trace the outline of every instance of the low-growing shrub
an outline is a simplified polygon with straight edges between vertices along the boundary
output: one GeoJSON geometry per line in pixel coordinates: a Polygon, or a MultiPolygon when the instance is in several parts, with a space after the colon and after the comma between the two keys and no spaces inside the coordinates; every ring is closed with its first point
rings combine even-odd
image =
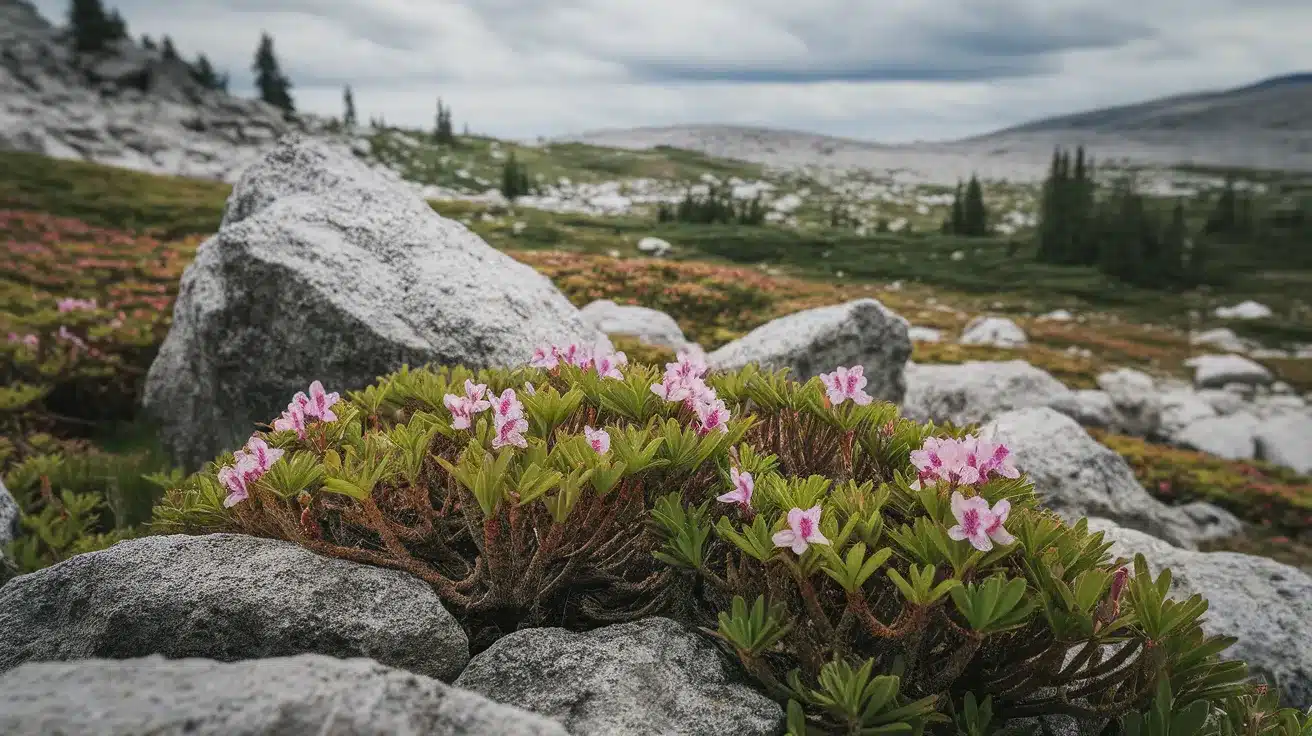
{"type": "Polygon", "coordinates": [[[406,571],[430,583],[468,628],[475,651],[521,626],[554,625],[580,629],[660,614],[700,628],[733,654],[763,690],[786,703],[790,734],[993,733],[1009,720],[1064,713],[1131,733],[1299,733],[1300,719],[1244,684],[1246,666],[1217,657],[1234,640],[1204,634],[1197,623],[1208,607],[1200,596],[1168,601],[1170,572],[1151,577],[1144,559],[1112,560],[1103,537],[1039,509],[1030,483],[1012,465],[1006,449],[957,429],[915,424],[867,394],[859,367],[800,383],[753,368],[712,375],[687,355],[661,369],[571,347],[540,349],[527,368],[473,372],[460,368],[404,369],[344,398],[314,382],[267,429],[170,490],[155,512],[159,529],[188,532],[231,530],[293,541],[318,553],[406,571]]]}

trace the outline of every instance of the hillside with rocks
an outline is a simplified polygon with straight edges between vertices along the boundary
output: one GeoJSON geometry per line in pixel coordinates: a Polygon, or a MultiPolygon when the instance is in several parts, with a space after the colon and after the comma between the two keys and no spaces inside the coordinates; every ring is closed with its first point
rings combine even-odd
{"type": "Polygon", "coordinates": [[[0,149],[29,151],[60,158],[90,160],[140,171],[233,181],[281,136],[292,130],[321,130],[321,122],[305,116],[289,120],[278,109],[259,101],[240,98],[200,85],[191,66],[180,59],[165,59],[160,50],[147,50],[131,39],[118,40],[103,52],[76,53],[66,30],[56,27],[25,0],[0,0],[0,149]]]}

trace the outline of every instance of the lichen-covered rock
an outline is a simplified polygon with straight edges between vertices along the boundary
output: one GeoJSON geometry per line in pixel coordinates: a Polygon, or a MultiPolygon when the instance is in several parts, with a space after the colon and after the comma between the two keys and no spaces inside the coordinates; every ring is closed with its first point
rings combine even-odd
{"type": "Polygon", "coordinates": [[[1106,429],[1120,429],[1120,416],[1110,395],[1106,391],[1089,389],[1080,389],[1072,392],[1069,398],[1061,398],[1051,403],[1050,407],[1074,419],[1082,426],[1106,429]]]}
{"type": "Polygon", "coordinates": [[[835,367],[861,365],[868,383],[865,390],[873,397],[894,402],[901,401],[906,391],[905,367],[912,350],[906,321],[874,299],[859,299],[847,303],[802,311],[773,320],[711,353],[707,359],[710,367],[721,370],[734,370],[753,363],[771,370],[789,368],[791,377],[804,381],[811,377],[832,371],[835,367]]]}
{"type": "Polygon", "coordinates": [[[687,339],[676,321],[669,315],[659,310],[633,305],[620,305],[610,299],[595,300],[580,309],[580,316],[587,324],[607,335],[618,335],[634,337],[644,344],[665,347],[679,352],[688,346],[687,339]]]}
{"type": "Polygon", "coordinates": [[[1123,431],[1139,436],[1149,436],[1157,430],[1162,409],[1159,393],[1152,377],[1140,371],[1128,368],[1101,373],[1096,379],[1099,387],[1109,395],[1119,414],[1118,423],[1123,431]]]}
{"type": "Polygon", "coordinates": [[[1021,347],[1027,343],[1027,337],[1024,331],[1016,323],[1009,319],[998,317],[989,317],[981,316],[970,321],[965,327],[958,341],[964,345],[985,345],[1006,348],[1021,347]]]}
{"type": "Polygon", "coordinates": [[[1258,428],[1255,436],[1258,456],[1267,462],[1288,467],[1302,474],[1312,474],[1312,418],[1305,414],[1287,414],[1268,419],[1258,428]]]}
{"type": "Polygon", "coordinates": [[[221,451],[239,448],[258,423],[272,421],[295,393],[316,379],[338,392],[360,388],[405,364],[462,364],[473,368],[524,364],[541,343],[604,340],[545,276],[497,251],[459,223],[443,218],[408,188],[375,172],[345,149],[293,135],[246,171],[231,193],[219,232],[204,243],[182,277],[171,328],[147,377],[143,404],[162,426],[161,436],[180,462],[195,468],[221,451]]]}
{"type": "MultiPolygon", "coordinates": [[[[1192,423],[1217,416],[1218,412],[1208,400],[1198,392],[1188,389],[1167,391],[1160,398],[1160,416],[1156,434],[1168,438],[1188,427],[1192,423]]],[[[1234,395],[1225,392],[1229,397],[1234,395]]]]}
{"type": "Polygon", "coordinates": [[[1044,505],[1070,520],[1092,515],[1111,519],[1124,526],[1141,530],[1185,547],[1196,548],[1198,541],[1232,536],[1242,529],[1242,523],[1230,513],[1209,505],[1191,512],[1179,507],[1168,507],[1152,497],[1138,482],[1129,466],[1121,456],[1096,441],[1072,419],[1050,408],[1036,407],[1004,413],[980,429],[982,435],[1006,445],[1016,457],[1016,466],[1031,479],[1044,505]]]}
{"type": "Polygon", "coordinates": [[[667,618],[650,618],[638,622],[614,625],[587,633],[576,633],[558,628],[521,629],[498,640],[492,647],[473,658],[455,684],[503,703],[513,704],[561,721],[574,736],[642,736],[674,733],[705,736],[779,734],[784,730],[783,712],[778,704],[736,679],[733,668],[711,641],[667,618]]]}
{"type": "Polygon", "coordinates": [[[65,736],[221,736],[265,734],[284,736],[485,736],[565,736],[566,731],[551,720],[409,672],[393,669],[364,658],[338,659],[318,654],[227,663],[195,658],[168,660],[158,656],[126,660],[95,659],[68,663],[27,663],[0,676],[0,734],[61,734],[65,736]]]}
{"type": "Polygon", "coordinates": [[[365,656],[390,666],[449,681],[461,671],[469,657],[467,636],[428,585],[409,574],[316,555],[295,544],[241,535],[218,534],[205,536],[156,536],[121,542],[105,550],[79,555],[40,571],[16,578],[0,589],[0,672],[27,661],[103,658],[123,659],[158,654],[171,658],[200,657],[225,661],[314,653],[346,658],[365,656]]]}
{"type": "Polygon", "coordinates": [[[1227,459],[1238,460],[1255,458],[1256,452],[1256,433],[1263,422],[1247,411],[1242,411],[1224,416],[1206,417],[1195,421],[1171,436],[1171,441],[1176,444],[1227,459]]]}
{"type": "Polygon", "coordinates": [[[960,364],[927,365],[913,364],[907,367],[907,391],[902,407],[904,415],[916,421],[950,422],[959,426],[982,422],[1007,411],[1030,407],[1060,405],[1068,408],[1074,406],[1075,399],[1070,389],[1049,374],[1021,360],[999,362],[971,361],[960,364]]]}
{"type": "Polygon", "coordinates": [[[21,511],[16,501],[5,486],[2,479],[0,479],[0,556],[3,556],[3,548],[17,537],[18,531],[18,521],[21,511]]]}
{"type": "Polygon", "coordinates": [[[1238,355],[1229,354],[1225,355],[1209,355],[1197,356],[1185,361],[1185,365],[1195,369],[1194,384],[1200,388],[1222,387],[1230,383],[1241,383],[1251,385],[1272,383],[1273,377],[1269,370],[1260,364],[1248,358],[1238,355]]]}
{"type": "Polygon", "coordinates": [[[1136,553],[1144,553],[1155,576],[1164,566],[1172,571],[1172,590],[1180,599],[1199,593],[1209,600],[1209,608],[1203,619],[1203,629],[1211,634],[1234,636],[1240,640],[1222,656],[1247,661],[1251,670],[1272,677],[1291,706],[1305,709],[1312,705],[1312,578],[1298,569],[1267,558],[1227,552],[1207,553],[1180,549],[1144,533],[1121,527],[1105,519],[1090,519],[1090,531],[1103,531],[1114,544],[1110,554],[1130,558],[1136,553]]]}

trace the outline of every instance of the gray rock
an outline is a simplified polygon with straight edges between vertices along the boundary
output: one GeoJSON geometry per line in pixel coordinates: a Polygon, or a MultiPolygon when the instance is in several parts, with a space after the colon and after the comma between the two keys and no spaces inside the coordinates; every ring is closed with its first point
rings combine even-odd
{"type": "Polygon", "coordinates": [[[1227,459],[1237,460],[1254,458],[1256,454],[1256,434],[1262,421],[1245,410],[1234,414],[1201,419],[1190,424],[1185,428],[1171,436],[1171,441],[1176,444],[1227,459]]]}
{"type": "Polygon", "coordinates": [[[1223,389],[1201,389],[1196,392],[1197,396],[1208,404],[1214,409],[1216,414],[1224,416],[1239,412],[1246,406],[1244,397],[1234,392],[1223,389]]]}
{"type": "Polygon", "coordinates": [[[1156,435],[1170,437],[1180,432],[1192,423],[1217,416],[1217,411],[1206,398],[1191,390],[1178,390],[1163,394],[1160,398],[1160,416],[1156,435]]]}
{"type": "Polygon", "coordinates": [[[1294,414],[1307,416],[1307,402],[1299,396],[1286,394],[1273,394],[1262,396],[1258,396],[1254,402],[1253,409],[1256,415],[1261,419],[1265,419],[1294,414]]]}
{"type": "Polygon", "coordinates": [[[580,319],[578,312],[545,276],[495,250],[462,225],[440,216],[408,189],[380,175],[342,149],[305,138],[290,137],[246,172],[231,193],[219,232],[201,245],[196,260],[184,271],[170,331],[147,375],[143,405],[162,426],[162,435],[180,462],[194,468],[223,451],[240,447],[259,422],[271,422],[312,380],[321,380],[329,391],[357,390],[405,364],[462,364],[473,368],[524,364],[539,344],[605,339],[580,319]]]}
{"type": "Polygon", "coordinates": [[[574,736],[639,736],[663,734],[718,735],[781,734],[785,728],[781,706],[737,679],[722,652],[708,639],[666,618],[652,618],[633,623],[614,625],[583,634],[556,628],[522,629],[504,637],[472,660],[454,684],[504,703],[511,703],[562,722],[574,736]]]}
{"type": "Polygon", "coordinates": [[[1099,387],[1109,395],[1120,416],[1119,423],[1125,432],[1138,436],[1148,436],[1155,433],[1161,419],[1161,401],[1153,378],[1144,372],[1129,368],[1122,368],[1100,374],[1096,379],[1099,387]]]}
{"type": "Polygon", "coordinates": [[[0,672],[27,661],[103,658],[122,659],[158,654],[173,658],[200,657],[225,661],[315,653],[345,658],[365,656],[390,666],[449,681],[461,671],[469,657],[467,636],[427,584],[405,573],[320,556],[292,543],[231,534],[154,536],[121,542],[105,550],[79,555],[40,571],[15,578],[0,589],[0,672]]]}
{"type": "Polygon", "coordinates": [[[338,659],[319,654],[226,663],[194,658],[168,660],[158,656],[126,660],[95,659],[69,663],[27,663],[0,676],[0,734],[61,734],[65,736],[256,736],[482,736],[487,733],[509,736],[565,736],[566,731],[553,721],[410,672],[392,669],[364,658],[338,659]]]}
{"type": "Polygon", "coordinates": [[[909,365],[906,372],[907,391],[902,414],[916,421],[950,422],[957,425],[975,424],[1011,410],[1039,406],[1061,406],[1072,412],[1075,399],[1070,389],[1049,374],[1021,360],[999,362],[969,361],[961,364],[909,365]]]}
{"type": "Polygon", "coordinates": [[[1210,601],[1202,628],[1209,633],[1237,637],[1240,641],[1222,655],[1247,661],[1252,670],[1274,679],[1289,704],[1302,710],[1312,706],[1312,578],[1302,571],[1267,558],[1227,552],[1206,553],[1180,549],[1136,530],[1122,528],[1104,519],[1090,519],[1090,531],[1105,531],[1107,540],[1115,542],[1110,553],[1130,559],[1136,552],[1144,554],[1155,576],[1163,566],[1172,570],[1172,590],[1180,599],[1199,593],[1210,601]]]}
{"type": "Polygon", "coordinates": [[[682,350],[689,344],[677,322],[667,314],[661,311],[639,306],[618,304],[611,300],[596,300],[580,309],[580,317],[590,326],[607,335],[622,335],[636,338],[644,344],[669,348],[676,351],[682,350]]]}
{"type": "Polygon", "coordinates": [[[718,370],[735,370],[753,363],[772,370],[789,368],[791,377],[801,380],[832,371],[839,366],[863,365],[868,384],[865,390],[875,398],[895,402],[901,401],[906,391],[905,367],[912,351],[906,321],[874,299],[859,299],[847,303],[802,311],[773,320],[707,355],[708,365],[718,370]]]}
{"type": "Polygon", "coordinates": [[[1189,548],[1195,548],[1200,541],[1233,535],[1241,525],[1231,514],[1215,507],[1193,510],[1203,518],[1203,522],[1180,508],[1167,506],[1154,498],[1140,485],[1126,461],[1118,454],[1097,442],[1073,420],[1050,408],[1036,407],[1004,413],[980,429],[981,435],[1003,443],[1014,453],[1017,465],[1031,480],[1044,505],[1071,521],[1086,516],[1106,517],[1130,528],[1138,529],[1189,548]],[[1208,516],[1216,517],[1214,522],[1206,522],[1208,516]]]}
{"type": "Polygon", "coordinates": [[[1070,417],[1083,426],[1105,429],[1120,429],[1120,417],[1110,395],[1103,390],[1081,389],[1072,392],[1068,398],[1060,397],[1051,403],[1050,407],[1070,417]]]}
{"type": "Polygon", "coordinates": [[[917,342],[936,343],[941,341],[942,337],[942,331],[934,328],[919,326],[910,326],[908,329],[908,337],[913,342],[917,342]]]}
{"type": "Polygon", "coordinates": [[[21,510],[17,502],[5,486],[1,477],[0,479],[0,556],[3,556],[4,547],[17,538],[19,531],[18,521],[21,514],[21,510]]]}
{"type": "Polygon", "coordinates": [[[1265,461],[1290,468],[1299,473],[1312,475],[1312,418],[1304,414],[1286,414],[1264,421],[1257,430],[1255,435],[1257,456],[1265,461]]]}
{"type": "Polygon", "coordinates": [[[1223,351],[1241,353],[1249,351],[1253,346],[1250,342],[1242,339],[1231,328],[1215,328],[1190,335],[1190,344],[1207,346],[1223,351]]]}
{"type": "Polygon", "coordinates": [[[970,321],[965,327],[958,343],[965,345],[985,345],[1006,348],[1022,347],[1027,343],[1027,336],[1023,329],[1011,320],[1006,318],[981,316],[970,321]]]}
{"type": "Polygon", "coordinates": [[[1243,356],[1229,354],[1227,355],[1206,355],[1194,357],[1186,361],[1185,365],[1194,369],[1194,384],[1200,388],[1222,387],[1229,383],[1241,383],[1250,385],[1261,384],[1268,384],[1274,380],[1269,370],[1260,364],[1243,356]]]}

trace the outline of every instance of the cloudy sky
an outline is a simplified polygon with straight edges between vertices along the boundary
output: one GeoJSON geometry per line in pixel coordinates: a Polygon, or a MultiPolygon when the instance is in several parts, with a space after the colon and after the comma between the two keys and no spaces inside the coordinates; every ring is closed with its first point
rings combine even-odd
{"type": "MultiPolygon", "coordinates": [[[[170,35],[184,56],[204,52],[232,77],[234,93],[251,94],[250,64],[261,30],[271,33],[299,109],[339,115],[342,85],[352,85],[361,119],[381,114],[390,123],[431,126],[438,95],[452,106],[456,125],[503,137],[529,138],[604,128],[718,122],[787,128],[888,142],[959,138],[1042,117],[1182,92],[1242,85],[1273,75],[1312,70],[1312,2],[1303,0],[340,0],[104,0],[120,9],[133,35],[170,35]]],[[[62,23],[67,0],[34,0],[43,14],[62,23]]]]}

